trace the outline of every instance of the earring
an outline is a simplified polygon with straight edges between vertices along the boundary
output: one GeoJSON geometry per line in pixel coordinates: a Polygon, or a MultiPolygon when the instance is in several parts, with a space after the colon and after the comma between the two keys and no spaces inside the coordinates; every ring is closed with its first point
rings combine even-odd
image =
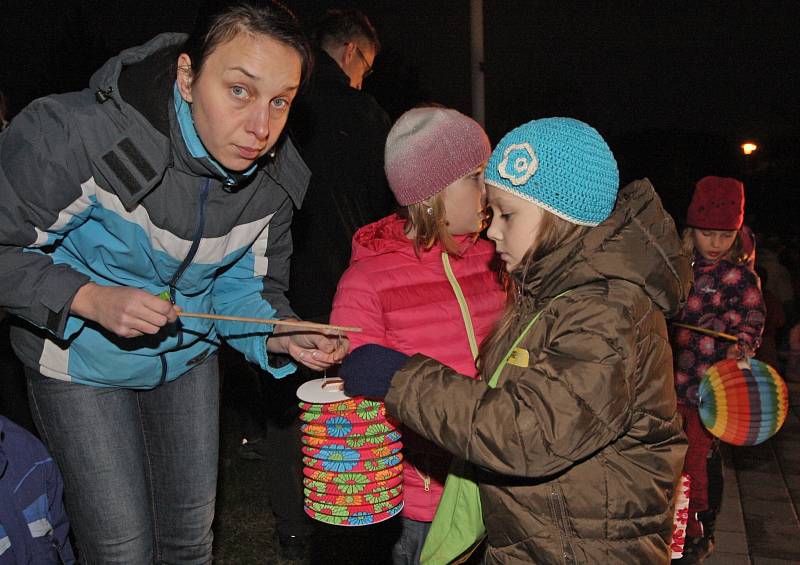
{"type": "Polygon", "coordinates": [[[426,211],[427,215],[433,215],[433,208],[429,206],[430,207],[427,207],[425,211],[426,211]]]}
{"type": "Polygon", "coordinates": [[[276,150],[274,147],[268,152],[268,156],[272,159],[274,159],[276,155],[276,150]]]}

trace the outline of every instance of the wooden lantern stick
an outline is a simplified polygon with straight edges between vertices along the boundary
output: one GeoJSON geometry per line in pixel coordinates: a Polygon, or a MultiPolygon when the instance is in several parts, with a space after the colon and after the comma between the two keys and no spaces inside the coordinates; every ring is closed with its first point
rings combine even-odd
{"type": "Polygon", "coordinates": [[[687,324],[679,323],[673,323],[673,325],[702,333],[735,342],[738,342],[738,338],[730,334],[719,332],[705,328],[700,327],[687,324]]]}
{"type": "Polygon", "coordinates": [[[200,318],[233,321],[262,324],[279,325],[312,329],[323,331],[344,332],[362,332],[361,328],[357,327],[339,326],[306,321],[257,318],[201,313],[194,313],[181,311],[177,313],[179,317],[200,318]]]}

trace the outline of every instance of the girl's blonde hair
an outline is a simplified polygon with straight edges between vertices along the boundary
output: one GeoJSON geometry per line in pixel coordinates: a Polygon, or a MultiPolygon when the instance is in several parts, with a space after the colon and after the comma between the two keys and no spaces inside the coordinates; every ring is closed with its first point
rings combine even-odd
{"type": "MultiPolygon", "coordinates": [[[[408,205],[400,208],[397,214],[405,220],[404,232],[409,233],[413,230],[415,234],[414,241],[414,248],[417,256],[440,243],[447,253],[453,255],[460,255],[461,251],[459,244],[448,231],[448,225],[446,217],[446,209],[442,190],[423,202],[408,205]]],[[[478,237],[479,232],[475,232],[474,237],[478,237]]]]}
{"type": "Polygon", "coordinates": [[[521,306],[517,301],[524,289],[526,276],[533,264],[565,244],[583,237],[592,227],[574,224],[543,208],[543,214],[536,238],[528,251],[514,271],[517,276],[507,277],[508,300],[505,310],[492,331],[483,342],[480,349],[479,362],[480,372],[487,378],[503,359],[511,342],[518,336],[510,334],[511,329],[517,322],[521,306]]]}
{"type": "MultiPolygon", "coordinates": [[[[721,258],[738,265],[744,265],[750,262],[752,251],[748,251],[743,239],[742,230],[738,228],[735,239],[730,249],[721,258]]],[[[694,231],[699,228],[687,227],[682,231],[682,243],[683,249],[689,256],[693,256],[695,249],[693,237],[694,231]]]]}

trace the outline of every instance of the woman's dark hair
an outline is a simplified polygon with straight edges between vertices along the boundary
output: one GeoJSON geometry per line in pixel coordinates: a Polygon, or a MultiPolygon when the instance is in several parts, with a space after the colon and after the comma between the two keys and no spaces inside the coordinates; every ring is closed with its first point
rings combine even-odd
{"type": "Polygon", "coordinates": [[[294,49],[301,56],[301,85],[305,82],[312,70],[313,58],[309,43],[296,16],[283,4],[274,0],[251,0],[243,1],[209,0],[200,10],[193,31],[183,46],[182,51],[189,55],[192,65],[192,72],[195,78],[201,73],[204,62],[217,46],[230,40],[242,31],[270,37],[294,49]]]}

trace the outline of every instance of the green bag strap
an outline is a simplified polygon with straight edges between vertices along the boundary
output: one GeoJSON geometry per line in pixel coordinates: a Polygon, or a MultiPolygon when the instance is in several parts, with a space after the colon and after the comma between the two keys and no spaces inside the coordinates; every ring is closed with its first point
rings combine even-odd
{"type": "Polygon", "coordinates": [[[567,290],[553,297],[528,323],[522,332],[515,340],[492,375],[488,382],[488,387],[495,388],[500,375],[502,371],[505,367],[510,357],[521,341],[525,337],[532,327],[539,319],[544,311],[553,301],[566,295],[571,291],[567,290]]]}
{"type": "Polygon", "coordinates": [[[478,358],[478,347],[472,322],[467,302],[458,281],[453,272],[449,260],[449,254],[444,251],[441,255],[442,261],[446,275],[455,294],[463,319],[472,355],[474,360],[478,358]]]}

